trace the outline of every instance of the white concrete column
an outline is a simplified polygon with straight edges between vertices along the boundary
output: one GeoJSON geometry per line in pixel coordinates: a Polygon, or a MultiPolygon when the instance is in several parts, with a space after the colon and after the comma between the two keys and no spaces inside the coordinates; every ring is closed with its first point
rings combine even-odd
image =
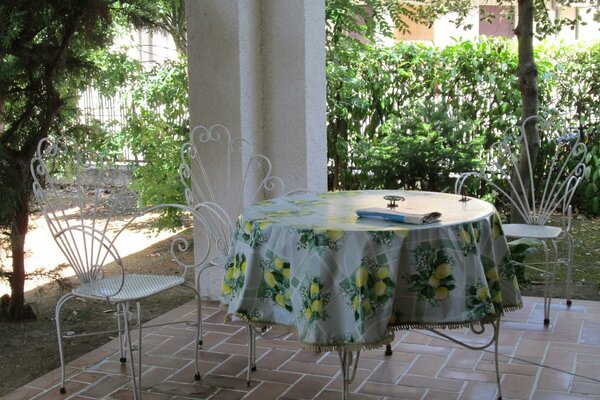
{"type": "Polygon", "coordinates": [[[275,173],[284,179],[287,189],[306,188],[324,192],[327,188],[326,93],[325,58],[325,9],[324,0],[264,0],[262,9],[263,25],[262,44],[264,111],[264,144],[265,152],[272,160],[275,173]]]}
{"type": "MultiPolygon", "coordinates": [[[[273,162],[273,173],[283,179],[287,190],[301,188],[324,191],[327,187],[325,46],[325,11],[324,0],[187,0],[186,4],[188,44],[190,121],[192,128],[199,124],[207,126],[217,123],[227,126],[234,137],[241,136],[252,143],[256,152],[266,154],[273,162]]],[[[201,291],[212,298],[219,298],[222,276],[222,271],[216,271],[210,275],[203,275],[201,291]]],[[[213,157],[210,161],[217,175],[222,173],[224,160],[213,157]]]]}
{"type": "Polygon", "coordinates": [[[258,120],[261,113],[261,95],[262,75],[260,61],[260,26],[257,22],[260,18],[260,0],[186,0],[188,43],[190,122],[192,128],[199,124],[209,126],[218,123],[227,126],[234,135],[242,135],[250,140],[256,133],[256,129],[260,126],[258,120]]]}

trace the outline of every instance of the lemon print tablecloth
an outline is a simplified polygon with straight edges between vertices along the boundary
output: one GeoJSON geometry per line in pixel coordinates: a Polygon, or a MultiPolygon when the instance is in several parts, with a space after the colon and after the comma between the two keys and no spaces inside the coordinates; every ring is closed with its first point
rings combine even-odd
{"type": "Polygon", "coordinates": [[[522,307],[522,300],[499,218],[492,204],[476,199],[461,202],[461,196],[439,193],[407,191],[353,191],[292,195],[258,203],[246,208],[238,219],[227,260],[222,289],[222,303],[229,313],[257,325],[285,326],[298,333],[298,339],[306,348],[348,350],[357,350],[379,346],[392,340],[394,330],[418,328],[452,328],[496,320],[504,312],[522,307]],[[385,195],[404,196],[396,210],[416,213],[437,211],[442,213],[440,222],[424,225],[411,225],[357,217],[355,210],[370,207],[386,207],[385,195]]]}

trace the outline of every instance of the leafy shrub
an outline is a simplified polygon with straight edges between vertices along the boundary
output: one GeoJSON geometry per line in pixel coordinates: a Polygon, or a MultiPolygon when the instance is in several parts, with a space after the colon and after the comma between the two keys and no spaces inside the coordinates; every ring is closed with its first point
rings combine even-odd
{"type": "MultiPolygon", "coordinates": [[[[92,147],[104,154],[123,162],[122,149],[128,149],[140,161],[129,165],[134,177],[133,185],[145,206],[169,203],[177,203],[181,204],[185,202],[182,186],[179,181],[178,170],[180,159],[180,146],[188,139],[189,129],[187,63],[185,59],[171,60],[155,65],[151,69],[144,68],[142,64],[126,58],[123,54],[106,52],[99,54],[96,61],[101,68],[101,73],[96,76],[93,82],[95,88],[104,96],[114,96],[122,102],[121,107],[126,110],[124,122],[113,121],[116,126],[106,125],[93,136],[88,134],[86,146],[92,147]]],[[[163,228],[181,225],[181,214],[171,209],[159,219],[159,227],[163,228]]]]}
{"type": "MultiPolygon", "coordinates": [[[[329,189],[386,188],[407,188],[450,192],[453,186],[452,174],[479,168],[491,144],[498,140],[506,129],[518,122],[521,112],[520,94],[518,88],[516,43],[505,39],[489,38],[458,42],[443,49],[420,43],[400,43],[392,47],[377,46],[341,34],[329,43],[327,51],[327,124],[329,189]]],[[[108,95],[118,90],[127,101],[127,124],[117,133],[104,132],[104,140],[96,140],[108,154],[127,146],[148,161],[133,171],[144,201],[149,204],[182,200],[181,188],[176,177],[180,143],[188,137],[186,60],[173,61],[146,71],[140,65],[114,54],[98,58],[98,64],[104,72],[93,83],[108,95]]],[[[589,133],[585,140],[589,149],[588,170],[574,200],[575,207],[590,214],[599,214],[600,176],[600,85],[594,78],[600,75],[600,44],[584,48],[543,43],[535,48],[540,94],[540,115],[561,118],[568,126],[577,125],[589,133]]],[[[491,193],[477,193],[489,199],[491,193]]]]}
{"type": "Polygon", "coordinates": [[[451,191],[454,185],[454,179],[450,173],[474,169],[480,164],[479,152],[481,147],[482,137],[470,138],[474,125],[471,121],[457,121],[448,114],[448,105],[430,101],[415,101],[401,116],[394,116],[381,125],[377,135],[366,141],[358,136],[352,144],[355,152],[353,161],[357,164],[356,175],[359,187],[377,189],[402,187],[409,189],[451,191]]]}
{"type": "MultiPolygon", "coordinates": [[[[519,121],[521,113],[520,93],[518,88],[516,43],[504,38],[481,38],[476,40],[458,42],[442,49],[424,44],[401,43],[393,47],[375,46],[349,38],[328,50],[327,65],[328,93],[328,145],[330,189],[383,188],[398,188],[446,191],[452,188],[451,174],[479,168],[481,159],[485,159],[490,145],[499,139],[506,130],[519,121]]],[[[542,43],[535,48],[540,97],[540,113],[542,117],[562,120],[566,127],[578,126],[587,132],[585,139],[589,151],[586,174],[573,203],[581,212],[600,214],[600,136],[596,133],[600,127],[600,85],[594,77],[600,75],[600,43],[586,48],[542,43]]],[[[491,192],[478,194],[491,199],[491,192]]]]}

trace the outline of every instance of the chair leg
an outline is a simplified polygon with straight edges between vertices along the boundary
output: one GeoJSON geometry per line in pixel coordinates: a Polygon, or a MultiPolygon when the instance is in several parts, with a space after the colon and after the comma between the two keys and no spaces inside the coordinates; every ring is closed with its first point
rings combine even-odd
{"type": "Polygon", "coordinates": [[[200,380],[201,376],[199,370],[199,350],[202,345],[202,323],[201,302],[201,298],[198,282],[197,280],[196,285],[186,282],[184,286],[188,287],[194,291],[196,299],[196,326],[195,349],[195,380],[200,380]]]}
{"type": "Polygon", "coordinates": [[[121,314],[119,310],[119,306],[117,306],[117,309],[115,314],[117,319],[118,337],[120,347],[119,352],[120,350],[120,356],[119,360],[121,364],[125,364],[127,360],[127,358],[125,352],[125,338],[123,334],[124,330],[123,324],[127,322],[121,318],[121,314]]]}
{"type": "Polygon", "coordinates": [[[202,345],[202,325],[201,302],[201,298],[199,288],[198,286],[195,287],[190,284],[190,288],[195,291],[196,296],[197,308],[196,338],[195,339],[195,380],[200,380],[201,376],[199,370],[199,350],[202,345]]]}
{"type": "Polygon", "coordinates": [[[197,348],[202,348],[203,344],[203,335],[202,316],[201,299],[199,291],[198,290],[197,297],[197,312],[198,316],[197,321],[197,348]]]}
{"type": "Polygon", "coordinates": [[[568,257],[566,265],[567,269],[566,292],[566,304],[568,308],[572,305],[571,294],[572,273],[573,263],[573,239],[571,235],[567,233],[566,235],[567,241],[567,257],[568,257]]]}
{"type": "MultiPolygon", "coordinates": [[[[197,338],[197,342],[200,347],[201,348],[203,344],[202,337],[203,339],[203,331],[201,313],[201,305],[200,284],[200,280],[201,272],[197,274],[196,281],[196,286],[191,288],[196,292],[196,293],[198,301],[197,305],[198,319],[198,327],[199,333],[197,338]]],[[[198,378],[196,379],[200,379],[199,376],[199,372],[198,374],[198,378]]]]}
{"type": "Polygon", "coordinates": [[[391,342],[390,344],[387,344],[386,347],[384,354],[385,356],[389,356],[393,355],[393,350],[391,346],[391,342]]]}
{"type": "Polygon", "coordinates": [[[59,390],[61,394],[66,394],[65,381],[65,367],[64,354],[62,340],[62,335],[60,319],[60,313],[63,305],[70,299],[74,297],[72,294],[66,294],[59,300],[56,306],[55,311],[55,319],[57,334],[59,353],[61,367],[61,382],[59,390]]]}
{"type": "Polygon", "coordinates": [[[138,399],[141,399],[142,381],[142,357],[143,353],[142,342],[142,329],[141,310],[141,306],[140,301],[136,302],[136,307],[138,326],[138,385],[138,399]]]}
{"type": "Polygon", "coordinates": [[[551,267],[550,258],[550,251],[546,242],[543,242],[545,262],[544,263],[545,267],[544,288],[544,325],[550,325],[550,312],[553,289],[554,278],[556,271],[556,246],[554,242],[552,242],[555,251],[554,260],[555,262],[551,264],[554,266],[553,271],[550,271],[551,267]]]}
{"type": "Polygon", "coordinates": [[[500,321],[501,317],[499,315],[496,321],[493,325],[494,329],[494,360],[496,376],[496,381],[498,390],[498,394],[497,399],[502,400],[501,379],[499,369],[499,338],[500,326],[501,322],[500,321]]]}
{"type": "Polygon", "coordinates": [[[248,338],[248,357],[247,380],[247,387],[250,387],[251,379],[251,372],[256,371],[255,356],[256,334],[253,327],[248,322],[247,326],[248,338]]]}
{"type": "MultiPolygon", "coordinates": [[[[140,392],[139,383],[136,376],[135,365],[133,354],[133,346],[131,338],[130,320],[128,317],[129,312],[128,309],[128,303],[119,303],[121,316],[123,317],[125,322],[124,326],[125,330],[125,339],[127,343],[127,347],[129,351],[131,376],[132,376],[132,381],[134,397],[135,400],[140,400],[140,392]]],[[[139,366],[141,371],[141,364],[140,366],[139,366]]]]}

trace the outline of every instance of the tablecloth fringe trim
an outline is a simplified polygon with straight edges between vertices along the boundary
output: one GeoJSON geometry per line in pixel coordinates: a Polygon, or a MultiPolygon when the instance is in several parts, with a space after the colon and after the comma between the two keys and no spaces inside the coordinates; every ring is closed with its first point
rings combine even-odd
{"type": "MultiPolygon", "coordinates": [[[[497,321],[497,317],[488,316],[480,320],[456,322],[410,322],[388,327],[392,335],[379,341],[371,343],[343,344],[344,345],[306,343],[298,341],[301,346],[306,350],[315,351],[355,351],[371,350],[379,348],[392,342],[394,338],[394,332],[403,330],[436,329],[457,329],[470,328],[475,325],[486,324],[490,324],[497,321]]],[[[238,313],[227,313],[225,317],[225,322],[232,322],[234,316],[246,323],[258,328],[282,328],[291,333],[297,334],[297,328],[291,325],[283,324],[270,321],[256,320],[249,319],[246,314],[238,313]]],[[[523,303],[515,305],[503,306],[503,311],[514,311],[523,308],[523,303]]],[[[227,311],[227,305],[220,303],[220,309],[227,311]]]]}
{"type": "Polygon", "coordinates": [[[513,312],[523,308],[524,307],[523,303],[522,303],[515,305],[511,305],[503,306],[503,311],[513,312]]]}
{"type": "Polygon", "coordinates": [[[300,343],[304,349],[314,351],[338,351],[336,352],[345,351],[355,352],[371,350],[380,348],[392,342],[394,338],[393,334],[387,338],[377,342],[371,343],[349,344],[338,345],[332,344],[314,344],[300,343]]]}
{"type": "Polygon", "coordinates": [[[458,329],[469,328],[475,325],[484,324],[489,324],[497,319],[494,318],[485,319],[476,321],[468,322],[416,322],[412,323],[410,322],[392,326],[388,328],[394,331],[414,330],[435,329],[458,329]]]}
{"type": "MultiPolygon", "coordinates": [[[[392,342],[394,338],[393,331],[387,338],[371,343],[343,344],[337,345],[331,343],[323,344],[307,343],[299,341],[297,342],[301,345],[303,349],[313,351],[354,351],[352,352],[367,350],[377,349],[392,342]]],[[[257,328],[282,328],[291,333],[298,334],[297,329],[293,326],[269,321],[255,320],[250,319],[244,314],[236,313],[234,314],[227,314],[225,319],[228,323],[232,321],[233,316],[240,318],[244,322],[252,325],[257,328]]]]}
{"type": "MultiPolygon", "coordinates": [[[[392,326],[389,328],[395,331],[407,330],[430,329],[455,329],[470,328],[473,326],[484,324],[490,324],[497,321],[497,317],[493,316],[486,316],[479,320],[456,322],[458,321],[444,322],[407,322],[392,326]]],[[[522,303],[517,305],[503,306],[503,313],[506,311],[515,311],[524,307],[522,303]]]]}

